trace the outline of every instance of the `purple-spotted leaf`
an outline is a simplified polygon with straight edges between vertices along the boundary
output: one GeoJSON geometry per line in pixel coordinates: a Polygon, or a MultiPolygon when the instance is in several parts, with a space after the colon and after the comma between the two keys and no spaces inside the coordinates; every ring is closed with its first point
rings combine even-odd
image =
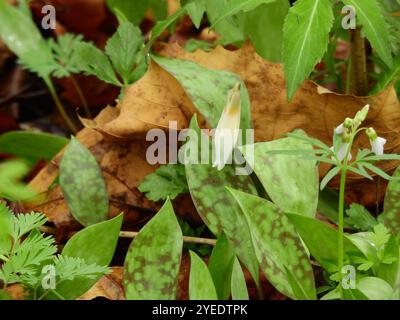
{"type": "Polygon", "coordinates": [[[213,280],[205,262],[194,252],[190,251],[191,263],[190,271],[189,288],[189,294],[190,300],[216,300],[218,299],[213,280]]]}
{"type": "Polygon", "coordinates": [[[298,155],[281,154],[277,153],[272,154],[267,152],[273,151],[296,150],[305,150],[312,151],[312,146],[308,143],[298,139],[292,138],[285,138],[268,142],[258,143],[251,145],[243,146],[241,150],[245,158],[253,168],[255,172],[272,201],[281,209],[286,212],[295,213],[310,217],[314,217],[317,209],[319,188],[318,171],[315,160],[306,159],[298,155]]]}
{"type": "MultiPolygon", "coordinates": [[[[70,238],[62,251],[62,255],[74,258],[82,258],[88,264],[96,264],[100,266],[108,266],[111,262],[116,248],[123,219],[123,215],[121,214],[112,219],[92,225],[80,231],[70,238]]],[[[89,279],[82,277],[77,277],[76,279],[63,281],[57,285],[56,291],[66,299],[71,300],[78,298],[93,286],[100,278],[89,279]]],[[[52,293],[46,294],[46,299],[58,299],[52,293]]]]}
{"type": "Polygon", "coordinates": [[[296,281],[297,285],[308,299],[316,299],[316,292],[313,271],[310,262],[299,237],[293,225],[282,211],[275,205],[269,201],[259,197],[236,190],[230,189],[229,190],[240,206],[246,217],[252,233],[253,244],[262,270],[267,278],[280,292],[293,299],[303,299],[305,296],[297,296],[297,291],[293,290],[287,274],[287,269],[291,270],[292,276],[296,281]]]}
{"type": "Polygon", "coordinates": [[[86,147],[83,146],[76,138],[72,137],[70,143],[64,153],[60,166],[60,170],[59,179],[62,190],[69,209],[76,220],[85,226],[87,226],[107,220],[109,205],[108,195],[102,172],[95,158],[86,147]]]}
{"type": "MultiPolygon", "coordinates": [[[[226,187],[242,190],[246,192],[256,194],[256,190],[250,176],[240,175],[235,175],[235,167],[232,165],[226,165],[221,171],[209,164],[193,164],[189,163],[185,165],[187,181],[191,195],[196,208],[200,216],[208,227],[214,234],[218,235],[223,231],[231,243],[236,254],[245,265],[256,282],[259,280],[259,267],[252,244],[250,230],[245,218],[238,204],[228,191],[226,187]]],[[[201,141],[200,137],[201,133],[197,123],[197,118],[193,117],[189,127],[198,133],[198,141],[201,141]]],[[[190,147],[190,143],[197,143],[191,140],[183,146],[192,150],[198,146],[190,147]]]]}
{"type": "Polygon", "coordinates": [[[139,234],[133,241],[129,249],[125,259],[123,283],[125,290],[126,298],[130,300],[174,300],[176,297],[176,289],[180,264],[183,241],[181,229],[177,220],[170,200],[167,200],[164,205],[160,210],[142,229],[139,234]]]}
{"type": "MultiPolygon", "coordinates": [[[[400,180],[390,180],[386,192],[384,203],[384,211],[381,217],[383,218],[383,222],[388,229],[392,231],[393,234],[398,235],[400,232],[400,180]]],[[[400,167],[394,172],[393,177],[396,178],[400,177],[400,167]]]]}

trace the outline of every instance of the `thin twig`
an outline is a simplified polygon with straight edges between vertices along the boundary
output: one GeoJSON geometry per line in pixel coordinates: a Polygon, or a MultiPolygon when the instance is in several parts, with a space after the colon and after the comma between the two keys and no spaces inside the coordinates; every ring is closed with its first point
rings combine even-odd
{"type": "Polygon", "coordinates": [[[90,110],[88,106],[87,101],[78,83],[73,75],[71,73],[70,78],[72,83],[80,99],[84,109],[85,113],[88,118],[92,118],[90,110]]]}

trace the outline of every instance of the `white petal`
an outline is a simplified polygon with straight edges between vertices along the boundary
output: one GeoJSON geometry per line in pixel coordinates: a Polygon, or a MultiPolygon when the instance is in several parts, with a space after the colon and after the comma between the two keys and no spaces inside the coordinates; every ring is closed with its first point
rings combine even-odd
{"type": "MultiPolygon", "coordinates": [[[[345,157],[349,147],[349,143],[342,143],[339,150],[337,154],[339,161],[343,161],[345,157]]],[[[349,162],[352,158],[352,156],[350,152],[348,156],[348,160],[349,162]]]]}
{"type": "Polygon", "coordinates": [[[343,134],[345,129],[343,123],[342,124],[336,127],[334,131],[335,133],[339,135],[343,134]]]}
{"type": "Polygon", "coordinates": [[[384,153],[384,145],[386,144],[387,140],[381,137],[376,137],[378,138],[373,141],[370,141],[372,149],[372,152],[376,154],[377,155],[383,155],[384,153]]]}

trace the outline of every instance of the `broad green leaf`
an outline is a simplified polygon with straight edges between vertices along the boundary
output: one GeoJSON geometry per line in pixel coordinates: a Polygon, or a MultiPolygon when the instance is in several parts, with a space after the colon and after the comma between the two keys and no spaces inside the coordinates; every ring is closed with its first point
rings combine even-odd
{"type": "Polygon", "coordinates": [[[251,129],[251,119],[250,102],[247,90],[245,86],[238,76],[232,73],[224,71],[212,70],[207,69],[191,61],[175,59],[170,59],[157,56],[152,56],[153,60],[177,79],[191,99],[199,113],[206,119],[211,128],[215,128],[217,125],[223,110],[225,106],[228,93],[238,81],[242,82],[241,89],[242,102],[241,107],[241,129],[251,129]]]}
{"type": "Polygon", "coordinates": [[[50,160],[67,144],[69,140],[65,138],[49,134],[32,132],[22,131],[14,131],[12,132],[8,132],[0,136],[0,153],[7,154],[27,159],[34,162],[41,159],[50,160]]]}
{"type": "MultiPolygon", "coordinates": [[[[316,219],[306,217],[296,214],[286,214],[291,222],[294,224],[296,230],[304,242],[311,254],[328,272],[332,273],[337,271],[338,249],[338,232],[324,223],[316,219]]],[[[346,237],[344,239],[345,257],[347,261],[351,258],[359,257],[363,257],[363,255],[357,247],[346,237]]]]}
{"type": "MultiPolygon", "coordinates": [[[[62,251],[62,255],[74,258],[83,258],[86,264],[96,264],[100,266],[108,266],[111,262],[116,248],[123,219],[123,215],[121,214],[112,219],[92,225],[76,233],[66,244],[62,251]]],[[[98,279],[87,279],[83,277],[79,277],[71,281],[65,281],[57,285],[56,290],[60,294],[67,299],[75,299],[82,295],[96,283],[98,279]]],[[[50,293],[45,299],[54,299],[56,297],[50,293]]]]}
{"type": "Polygon", "coordinates": [[[132,75],[139,62],[142,60],[142,51],[144,44],[144,40],[140,29],[129,22],[123,22],[119,27],[116,32],[107,42],[105,49],[106,53],[110,59],[115,69],[119,74],[123,80],[125,85],[132,83],[135,79],[132,79],[132,75]]]}
{"type": "Polygon", "coordinates": [[[149,7],[153,14],[155,20],[158,21],[166,19],[168,15],[168,0],[149,0],[149,7]]]}
{"type": "MultiPolygon", "coordinates": [[[[186,177],[193,202],[200,216],[211,231],[217,235],[223,231],[231,243],[236,254],[245,265],[252,275],[254,280],[258,282],[258,277],[259,267],[252,244],[251,234],[245,218],[239,206],[226,188],[229,187],[256,194],[256,190],[250,176],[240,175],[236,175],[235,168],[233,165],[228,165],[219,171],[210,164],[193,164],[189,163],[185,165],[186,171],[186,177]]],[[[190,126],[200,137],[200,130],[197,123],[197,118],[193,117],[190,126]]],[[[190,141],[183,146],[189,146],[190,141]]]]}
{"type": "Polygon", "coordinates": [[[262,198],[235,190],[230,189],[230,191],[237,201],[246,217],[251,230],[253,243],[260,266],[270,283],[278,290],[285,295],[294,299],[302,299],[303,296],[298,297],[290,284],[286,270],[290,269],[298,285],[309,299],[316,299],[316,292],[312,268],[305,250],[299,237],[290,221],[280,209],[272,203],[262,198]]]}
{"type": "Polygon", "coordinates": [[[220,42],[224,45],[229,44],[239,44],[243,43],[246,39],[243,28],[237,25],[237,24],[232,18],[228,18],[223,20],[216,24],[215,23],[220,17],[221,8],[225,7],[228,2],[227,0],[215,0],[211,1],[206,1],[206,12],[209,22],[214,25],[214,29],[222,38],[220,42]]]}
{"type": "Polygon", "coordinates": [[[160,210],[141,230],[139,234],[133,241],[129,249],[125,259],[123,284],[125,289],[126,298],[129,300],[174,300],[176,297],[176,289],[180,264],[183,241],[182,234],[179,224],[175,216],[171,202],[168,199],[160,210]]]}
{"type": "Polygon", "coordinates": [[[235,257],[234,252],[232,246],[223,231],[218,238],[217,242],[212,252],[208,265],[209,270],[213,280],[218,297],[221,300],[226,300],[229,298],[231,290],[231,279],[232,269],[235,257]]]}
{"type": "Polygon", "coordinates": [[[249,300],[249,298],[247,286],[243,271],[239,261],[236,257],[234,260],[231,279],[231,284],[232,300],[249,300]]]}
{"type": "MultiPolygon", "coordinates": [[[[391,180],[388,184],[386,191],[384,202],[384,209],[382,214],[380,217],[387,228],[392,231],[393,235],[398,235],[400,232],[400,180],[391,180]]],[[[397,178],[400,177],[400,168],[397,168],[392,176],[397,178]]]]}
{"type": "Polygon", "coordinates": [[[370,300],[392,300],[393,291],[392,287],[385,281],[379,278],[375,277],[367,277],[360,279],[357,283],[357,289],[365,295],[370,300]]]}
{"type": "Polygon", "coordinates": [[[333,190],[326,188],[320,192],[319,193],[318,207],[317,208],[318,213],[324,216],[334,223],[338,223],[338,210],[339,196],[337,192],[333,190]]]}
{"type": "Polygon", "coordinates": [[[284,30],[284,42],[283,57],[288,99],[292,99],[297,89],[301,84],[309,75],[316,65],[322,58],[328,46],[329,33],[333,25],[334,16],[332,10],[332,5],[329,0],[297,0],[294,5],[290,9],[285,21],[284,30]]]}
{"type": "Polygon", "coordinates": [[[343,3],[354,7],[356,12],[356,16],[363,28],[363,32],[368,39],[372,46],[377,52],[379,56],[387,66],[392,67],[393,59],[391,54],[390,35],[388,27],[385,20],[383,11],[377,0],[343,0],[343,3]]]}
{"type": "Polygon", "coordinates": [[[205,1],[207,0],[185,0],[187,1],[182,1],[182,5],[184,5],[194,25],[198,30],[201,22],[205,12],[206,6],[205,1]]]}
{"type": "Polygon", "coordinates": [[[246,12],[251,11],[255,9],[262,4],[274,2],[276,0],[231,0],[227,2],[227,3],[222,9],[220,12],[220,15],[217,20],[212,23],[211,28],[212,28],[221,21],[236,14],[240,12],[246,12]]]}
{"type": "Polygon", "coordinates": [[[109,9],[118,17],[121,23],[121,14],[127,19],[136,25],[140,24],[145,15],[149,5],[149,0],[107,0],[106,2],[109,9]]]}
{"type": "Polygon", "coordinates": [[[255,143],[253,156],[253,145],[249,145],[241,147],[241,151],[246,159],[253,168],[255,172],[272,201],[283,211],[295,213],[311,217],[315,217],[318,201],[318,169],[314,160],[309,160],[305,159],[300,156],[275,153],[274,155],[268,151],[281,150],[313,150],[311,145],[298,139],[288,137],[269,142],[255,143]]]}
{"type": "Polygon", "coordinates": [[[189,294],[190,300],[218,300],[217,293],[214,286],[213,280],[205,262],[195,253],[192,251],[190,251],[191,262],[189,284],[189,294]]]}
{"type": "Polygon", "coordinates": [[[94,156],[76,138],[72,137],[70,142],[63,156],[60,166],[59,181],[69,209],[76,220],[85,226],[88,226],[106,220],[109,208],[108,195],[102,172],[94,156]]]}
{"type": "Polygon", "coordinates": [[[285,18],[289,11],[290,5],[288,0],[275,0],[274,2],[262,4],[254,10],[246,13],[244,17],[245,22],[244,26],[246,34],[249,38],[258,54],[268,61],[277,62],[282,62],[283,34],[283,29],[285,18]]]}

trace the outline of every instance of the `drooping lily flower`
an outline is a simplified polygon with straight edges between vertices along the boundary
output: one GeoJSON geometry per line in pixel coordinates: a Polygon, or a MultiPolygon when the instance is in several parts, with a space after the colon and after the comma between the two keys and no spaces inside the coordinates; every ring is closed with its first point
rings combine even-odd
{"type": "Polygon", "coordinates": [[[223,111],[214,134],[213,141],[214,152],[213,163],[213,167],[217,167],[218,170],[222,170],[229,161],[231,159],[232,153],[237,143],[239,135],[240,129],[241,105],[240,83],[237,83],[229,93],[226,105],[223,111]]]}
{"type": "Polygon", "coordinates": [[[370,142],[372,151],[374,153],[377,155],[383,155],[384,153],[384,145],[386,144],[387,140],[384,138],[383,137],[379,137],[376,132],[373,128],[368,128],[366,132],[368,137],[369,137],[370,142]]]}

